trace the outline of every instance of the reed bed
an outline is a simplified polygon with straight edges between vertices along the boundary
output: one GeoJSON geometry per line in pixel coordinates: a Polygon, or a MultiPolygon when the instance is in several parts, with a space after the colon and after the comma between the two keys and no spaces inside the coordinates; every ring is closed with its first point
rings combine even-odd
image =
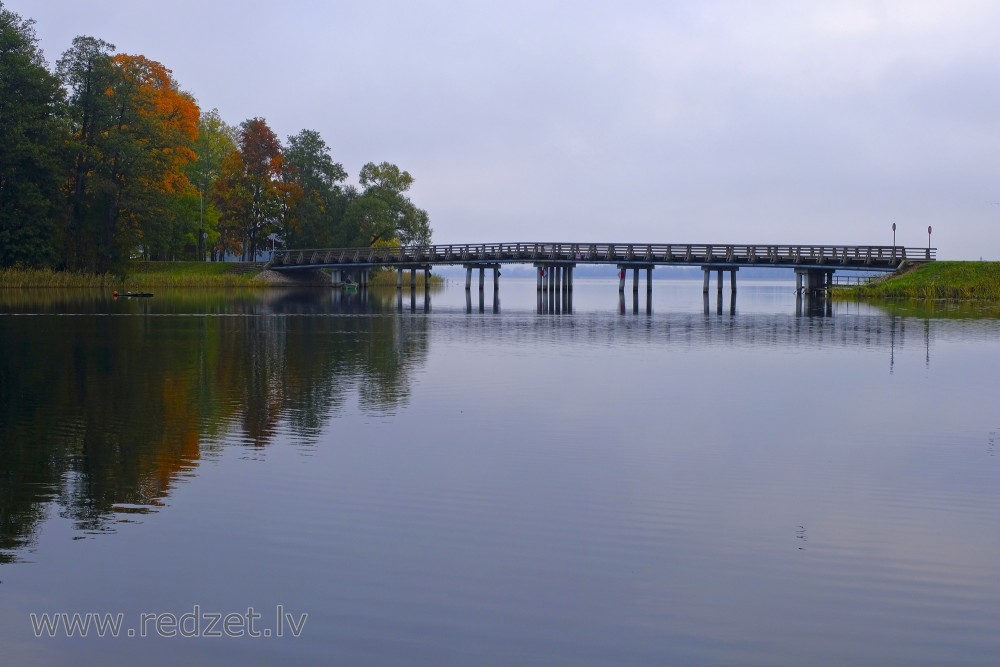
{"type": "MultiPolygon", "coordinates": [[[[397,279],[397,272],[393,269],[375,271],[370,277],[369,284],[373,286],[387,287],[388,286],[395,287],[397,279]]],[[[424,285],[424,275],[422,270],[416,271],[416,285],[422,288],[424,285]]],[[[441,276],[430,275],[430,282],[431,286],[445,283],[441,276]]],[[[410,285],[410,275],[408,270],[404,270],[403,279],[403,287],[408,288],[410,285]]]]}
{"type": "Polygon", "coordinates": [[[158,287],[245,287],[255,285],[254,273],[235,273],[233,263],[209,262],[147,262],[134,265],[124,276],[109,274],[95,274],[45,269],[13,268],[0,269],[0,289],[49,288],[104,288],[122,291],[158,287]]]}

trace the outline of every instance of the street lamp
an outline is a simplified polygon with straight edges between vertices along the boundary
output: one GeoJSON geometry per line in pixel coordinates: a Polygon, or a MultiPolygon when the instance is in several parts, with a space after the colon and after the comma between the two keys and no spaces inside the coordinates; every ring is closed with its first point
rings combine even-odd
{"type": "Polygon", "coordinates": [[[930,259],[931,240],[932,226],[929,225],[927,229],[928,237],[928,251],[927,258],[930,259]]]}
{"type": "Polygon", "coordinates": [[[893,246],[895,249],[896,241],[896,224],[897,223],[893,222],[891,227],[893,234],[893,246]]]}

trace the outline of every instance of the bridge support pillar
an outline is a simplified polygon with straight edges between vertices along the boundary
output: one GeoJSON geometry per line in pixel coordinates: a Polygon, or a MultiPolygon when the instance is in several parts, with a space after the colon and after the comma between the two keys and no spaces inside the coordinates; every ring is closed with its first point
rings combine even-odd
{"type": "Polygon", "coordinates": [[[711,273],[713,270],[717,272],[717,294],[721,296],[723,289],[724,278],[723,277],[723,272],[728,271],[730,275],[730,282],[731,292],[735,294],[737,290],[736,283],[736,273],[739,267],[727,267],[723,269],[717,267],[701,266],[704,274],[703,289],[703,294],[707,295],[709,291],[711,273]]]}
{"type": "Polygon", "coordinates": [[[499,286],[500,266],[498,265],[494,265],[493,270],[493,280],[494,292],[497,292],[499,290],[499,286]]]}
{"type": "Polygon", "coordinates": [[[397,273],[396,290],[402,290],[403,272],[403,268],[397,268],[397,273]]]}
{"type": "Polygon", "coordinates": [[[655,268],[651,265],[619,264],[617,266],[619,270],[619,293],[624,295],[625,289],[626,277],[628,269],[632,271],[632,294],[637,296],[639,292],[640,270],[646,270],[646,289],[647,293],[651,293],[652,289],[652,269],[655,268]]]}
{"type": "Polygon", "coordinates": [[[425,292],[429,291],[430,283],[430,270],[429,266],[424,268],[425,292]]]}
{"type": "Polygon", "coordinates": [[[833,277],[834,271],[826,269],[807,269],[795,268],[796,278],[796,289],[798,293],[806,292],[811,294],[815,294],[825,292],[831,288],[833,281],[833,277]]]}
{"type": "Polygon", "coordinates": [[[485,268],[481,266],[479,268],[479,282],[478,286],[479,292],[484,292],[485,272],[485,268]]]}
{"type": "Polygon", "coordinates": [[[411,267],[410,272],[410,289],[415,291],[416,285],[416,269],[411,267]]]}
{"type": "Polygon", "coordinates": [[[537,282],[536,291],[540,293],[543,287],[543,276],[544,270],[543,266],[535,265],[536,270],[537,282]]]}
{"type": "Polygon", "coordinates": [[[472,273],[472,266],[467,264],[466,269],[466,277],[465,288],[466,292],[471,291],[472,273]]]}
{"type": "Polygon", "coordinates": [[[573,272],[574,266],[567,266],[567,291],[572,293],[573,285],[573,272]]]}

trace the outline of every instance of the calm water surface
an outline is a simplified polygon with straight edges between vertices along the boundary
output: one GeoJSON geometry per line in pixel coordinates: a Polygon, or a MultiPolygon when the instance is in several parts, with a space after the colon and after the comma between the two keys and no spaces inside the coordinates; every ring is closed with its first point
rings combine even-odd
{"type": "Polygon", "coordinates": [[[699,282],[657,282],[652,300],[619,300],[614,281],[579,281],[571,305],[539,311],[533,282],[512,280],[468,301],[460,281],[428,295],[388,292],[346,297],[330,292],[164,292],[149,300],[110,300],[103,292],[0,292],[0,663],[7,665],[996,665],[1000,659],[1000,411],[1000,318],[975,307],[835,305],[797,310],[792,283],[742,283],[736,303],[703,302],[699,282]],[[143,615],[190,615],[185,632],[204,614],[245,614],[252,608],[261,638],[160,636],[143,615]],[[121,637],[34,636],[31,613],[122,613],[121,637]],[[306,622],[294,637],[286,620],[306,622]]]}

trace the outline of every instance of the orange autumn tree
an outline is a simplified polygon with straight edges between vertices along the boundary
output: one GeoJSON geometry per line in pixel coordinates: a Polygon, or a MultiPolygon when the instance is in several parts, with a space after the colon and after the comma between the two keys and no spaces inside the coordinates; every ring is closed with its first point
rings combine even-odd
{"type": "Polygon", "coordinates": [[[112,104],[113,111],[102,145],[101,178],[104,218],[102,246],[105,251],[97,270],[113,270],[140,247],[146,257],[159,254],[183,242],[185,224],[192,229],[196,222],[183,203],[194,191],[183,169],[196,158],[192,147],[198,135],[199,108],[191,96],[179,90],[170,70],[159,63],[139,55],[116,54],[112,60],[114,74],[106,93],[112,104]]]}
{"type": "Polygon", "coordinates": [[[273,234],[284,239],[297,224],[295,215],[302,192],[301,187],[287,178],[288,167],[280,141],[263,118],[254,118],[243,122],[240,126],[236,149],[223,160],[219,178],[214,185],[215,203],[221,214],[219,228],[225,251],[239,255],[245,261],[254,261],[268,246],[268,237],[273,234]]]}

